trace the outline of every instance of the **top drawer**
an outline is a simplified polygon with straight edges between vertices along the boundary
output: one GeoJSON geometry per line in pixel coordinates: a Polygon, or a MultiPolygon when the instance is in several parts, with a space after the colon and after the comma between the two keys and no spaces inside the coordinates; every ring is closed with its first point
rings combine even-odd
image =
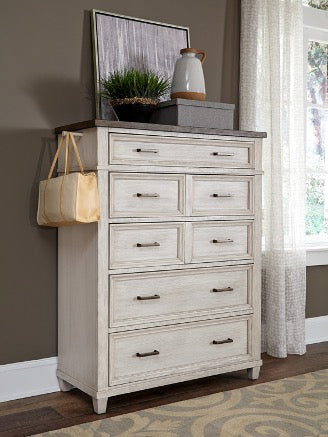
{"type": "Polygon", "coordinates": [[[254,142],[250,141],[224,140],[216,140],[154,136],[127,134],[110,134],[109,164],[149,165],[177,166],[208,167],[243,168],[254,168],[254,142]]]}

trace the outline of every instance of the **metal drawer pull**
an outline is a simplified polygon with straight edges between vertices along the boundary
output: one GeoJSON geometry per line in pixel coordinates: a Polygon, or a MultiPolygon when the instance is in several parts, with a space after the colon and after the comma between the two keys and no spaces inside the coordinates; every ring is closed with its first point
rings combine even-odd
{"type": "Polygon", "coordinates": [[[221,344],[232,343],[233,341],[233,339],[229,338],[228,338],[224,340],[213,340],[213,342],[211,342],[215,345],[219,345],[221,344]]]}
{"type": "Polygon", "coordinates": [[[224,157],[229,157],[234,156],[234,153],[230,153],[218,152],[215,152],[211,153],[215,156],[224,157]]]}
{"type": "Polygon", "coordinates": [[[154,351],[145,353],[136,353],[136,356],[139,357],[146,357],[155,355],[159,355],[160,353],[159,351],[155,350],[154,351]]]}
{"type": "Polygon", "coordinates": [[[224,292],[231,291],[235,290],[231,287],[227,287],[225,288],[218,289],[214,288],[213,287],[212,292],[224,292]]]}
{"type": "Polygon", "coordinates": [[[159,153],[159,151],[155,149],[144,149],[138,148],[137,147],[136,152],[143,153],[159,153]]]}
{"type": "Polygon", "coordinates": [[[137,296],[137,300],[143,301],[144,300],[149,300],[160,299],[160,295],[154,294],[156,295],[148,296],[137,296]]]}
{"type": "Polygon", "coordinates": [[[234,196],[231,194],[222,194],[214,193],[213,192],[212,197],[219,198],[229,198],[234,196]]]}
{"type": "Polygon", "coordinates": [[[220,240],[214,239],[213,238],[212,243],[217,244],[232,243],[234,242],[234,240],[227,238],[229,239],[220,240]]]}
{"type": "Polygon", "coordinates": [[[153,198],[157,198],[161,196],[157,193],[137,193],[136,196],[139,197],[153,198]]]}
{"type": "Polygon", "coordinates": [[[140,247],[159,247],[160,245],[160,243],[156,242],[152,242],[154,243],[137,243],[137,245],[135,246],[140,247]]]}

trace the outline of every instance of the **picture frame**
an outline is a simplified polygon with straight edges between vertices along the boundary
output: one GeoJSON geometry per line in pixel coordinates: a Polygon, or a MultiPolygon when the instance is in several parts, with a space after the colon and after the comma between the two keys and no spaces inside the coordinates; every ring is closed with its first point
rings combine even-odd
{"type": "Polygon", "coordinates": [[[92,10],[92,24],[93,46],[96,115],[97,119],[106,119],[113,120],[117,119],[115,112],[107,99],[103,99],[99,94],[100,88],[100,81],[114,71],[121,71],[126,68],[149,69],[168,78],[172,78],[175,64],[180,55],[180,49],[190,46],[190,37],[189,28],[112,13],[96,10],[92,10]]]}

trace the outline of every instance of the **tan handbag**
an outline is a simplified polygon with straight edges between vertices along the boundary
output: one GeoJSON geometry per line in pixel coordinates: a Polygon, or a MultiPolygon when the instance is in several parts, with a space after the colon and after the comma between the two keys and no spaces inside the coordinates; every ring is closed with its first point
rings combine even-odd
{"type": "Polygon", "coordinates": [[[97,186],[97,178],[95,172],[85,173],[74,137],[71,132],[67,132],[65,137],[63,135],[60,142],[48,175],[47,179],[40,182],[39,187],[39,196],[37,218],[38,225],[57,227],[83,223],[89,223],[99,221],[100,217],[98,189],[97,186]],[[63,176],[52,178],[52,175],[65,138],[66,137],[65,166],[65,171],[63,176]],[[69,152],[70,140],[71,142],[80,168],[80,172],[69,173],[69,152]]]}

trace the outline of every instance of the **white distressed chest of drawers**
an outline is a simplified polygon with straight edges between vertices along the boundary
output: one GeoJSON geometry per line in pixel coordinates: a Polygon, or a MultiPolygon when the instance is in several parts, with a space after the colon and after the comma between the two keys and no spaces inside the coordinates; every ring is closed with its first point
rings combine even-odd
{"type": "MultiPolygon", "coordinates": [[[[261,244],[261,150],[264,134],[148,125],[136,125],[119,122],[91,121],[56,129],[57,134],[64,130],[75,130],[81,134],[78,145],[85,169],[97,171],[100,197],[101,218],[100,223],[61,228],[58,235],[59,305],[58,378],[63,391],[76,387],[92,396],[95,412],[105,413],[108,398],[120,394],[246,368],[250,379],[257,379],[262,362],[260,358],[261,244]]],[[[72,168],[78,170],[72,155],[72,168]]],[[[64,164],[61,156],[59,172],[64,164]]]]}

